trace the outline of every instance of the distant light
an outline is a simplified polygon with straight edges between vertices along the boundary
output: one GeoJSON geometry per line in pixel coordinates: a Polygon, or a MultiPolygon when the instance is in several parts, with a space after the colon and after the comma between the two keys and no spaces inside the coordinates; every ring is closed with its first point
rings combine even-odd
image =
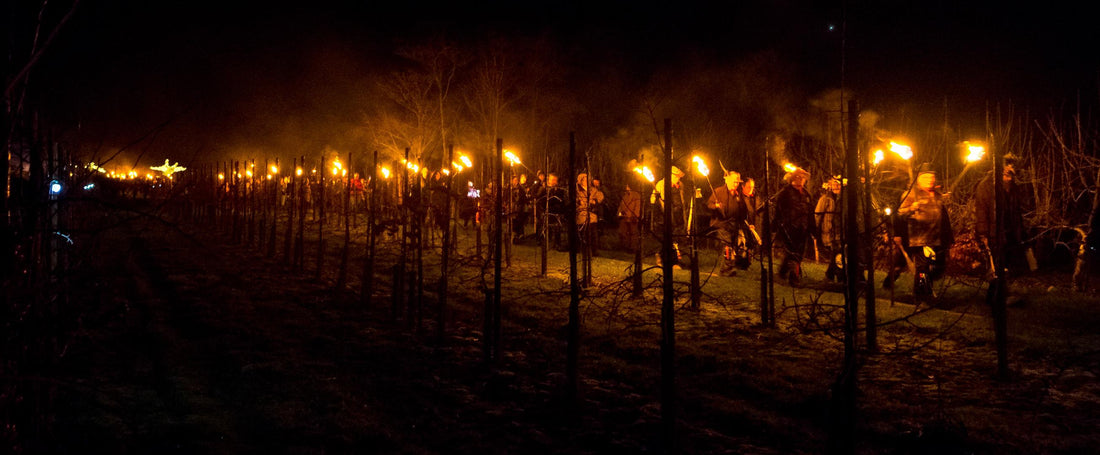
{"type": "Polygon", "coordinates": [[[459,159],[468,168],[472,167],[472,163],[471,159],[467,156],[465,155],[461,155],[459,159]]]}
{"type": "Polygon", "coordinates": [[[836,25],[831,23],[827,25],[827,30],[831,32],[836,30],[836,25]]]}
{"type": "Polygon", "coordinates": [[[893,213],[892,212],[891,208],[887,207],[884,211],[885,215],[889,216],[893,213]]]}
{"type": "Polygon", "coordinates": [[[794,172],[799,169],[798,166],[788,162],[783,165],[784,170],[789,173],[794,172]]]}
{"type": "Polygon", "coordinates": [[[93,189],[94,189],[95,185],[94,183],[90,183],[86,185],[82,188],[86,191],[89,191],[93,189]]]}
{"type": "Polygon", "coordinates": [[[57,180],[52,180],[49,187],[49,191],[51,195],[57,195],[61,193],[62,187],[61,183],[57,180]]]}

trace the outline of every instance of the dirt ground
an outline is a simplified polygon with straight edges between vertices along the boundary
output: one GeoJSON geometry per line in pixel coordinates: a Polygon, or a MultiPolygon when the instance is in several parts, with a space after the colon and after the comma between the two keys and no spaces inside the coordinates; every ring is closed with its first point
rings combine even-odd
{"type": "MultiPolygon", "coordinates": [[[[50,438],[28,444],[27,453],[647,453],[659,451],[659,303],[655,297],[626,299],[625,260],[609,252],[596,260],[594,280],[584,301],[580,400],[564,399],[567,286],[563,284],[565,253],[552,256],[549,277],[539,278],[536,250],[517,245],[505,274],[503,358],[494,366],[484,363],[481,347],[482,278],[475,260],[460,252],[443,339],[434,337],[434,272],[426,272],[423,320],[392,312],[387,258],[380,259],[375,297],[363,304],[358,295],[362,253],[352,254],[349,285],[343,291],[333,287],[342,230],[332,229],[325,276],[318,281],[313,264],[298,272],[253,246],[231,245],[223,232],[193,224],[174,229],[156,222],[134,221],[103,236],[96,261],[99,284],[83,291],[81,325],[63,359],[50,438]]],[[[912,305],[879,300],[878,320],[896,322],[879,328],[879,354],[866,356],[860,371],[856,435],[858,453],[1093,453],[1100,442],[1100,338],[1095,328],[1100,319],[1096,298],[1040,286],[1013,289],[1027,301],[1010,312],[1011,378],[998,381],[989,313],[977,290],[960,281],[955,296],[931,311],[914,313],[912,305]]],[[[812,280],[799,290],[777,285],[780,324],[775,329],[758,326],[757,277],[751,271],[734,278],[708,277],[701,309],[679,308],[677,315],[678,445],[683,453],[821,453],[828,439],[830,389],[843,354],[836,325],[840,295],[812,280]]]]}

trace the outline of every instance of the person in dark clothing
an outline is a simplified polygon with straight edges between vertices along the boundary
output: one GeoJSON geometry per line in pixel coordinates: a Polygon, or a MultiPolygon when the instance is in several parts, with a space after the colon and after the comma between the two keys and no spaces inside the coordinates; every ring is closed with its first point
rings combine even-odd
{"type": "Polygon", "coordinates": [[[761,211],[758,205],[755,190],[755,181],[751,178],[745,178],[738,190],[738,196],[744,205],[746,212],[745,220],[742,224],[735,253],[735,264],[739,269],[746,270],[751,264],[752,259],[761,244],[761,239],[757,229],[760,224],[761,211]]]}
{"type": "Polygon", "coordinates": [[[562,246],[562,227],[564,224],[564,219],[568,197],[568,190],[558,184],[559,180],[558,176],[554,172],[547,175],[546,184],[540,188],[537,199],[541,211],[545,209],[547,216],[547,222],[548,226],[544,226],[542,230],[544,235],[548,235],[553,247],[559,250],[562,246]]]}
{"type": "Polygon", "coordinates": [[[642,207],[641,194],[633,189],[629,182],[625,187],[620,199],[618,211],[619,223],[619,238],[620,248],[633,252],[638,248],[638,239],[642,207]]]}
{"type": "Polygon", "coordinates": [[[808,171],[798,168],[783,177],[789,183],[776,195],[775,212],[773,223],[776,227],[775,239],[783,258],[778,272],[780,279],[787,279],[792,286],[798,285],[802,277],[801,263],[807,243],[811,238],[815,228],[813,218],[814,206],[811,196],[804,187],[810,176],[808,171]]]}
{"type": "Polygon", "coordinates": [[[918,296],[933,296],[931,282],[941,276],[945,269],[949,246],[954,242],[953,233],[943,195],[936,190],[936,173],[929,163],[924,163],[918,169],[915,187],[911,189],[899,208],[898,215],[907,221],[908,243],[906,250],[911,261],[915,263],[916,273],[914,291],[918,296]]]}
{"type": "MultiPolygon", "coordinates": [[[[679,244],[686,239],[689,213],[688,208],[696,191],[690,186],[690,182],[683,180],[684,172],[677,167],[672,166],[670,183],[673,190],[667,198],[664,192],[664,179],[658,180],[650,200],[654,207],[652,211],[655,222],[655,228],[657,232],[663,232],[664,208],[666,203],[671,204],[672,218],[670,227],[673,235],[673,246],[677,262],[676,267],[686,266],[685,257],[691,258],[691,251],[682,251],[679,244]]],[[[657,263],[661,264],[660,254],[657,254],[657,263]]],[[[689,249],[691,243],[685,243],[689,249]]]]}
{"type": "MultiPolygon", "coordinates": [[[[1016,183],[1016,158],[1010,155],[1005,157],[1002,178],[1004,192],[1003,223],[1005,256],[1007,260],[1006,268],[1023,263],[1027,258],[1028,249],[1026,245],[1025,225],[1023,217],[1023,199],[1022,189],[1016,183]]],[[[974,195],[975,235],[987,259],[988,277],[993,278],[992,258],[995,235],[996,214],[995,209],[995,183],[992,171],[990,171],[977,184],[974,195]]]]}
{"type": "Polygon", "coordinates": [[[743,235],[742,231],[748,216],[748,209],[742,196],[739,192],[742,182],[740,174],[734,171],[726,171],[723,176],[724,185],[714,188],[707,202],[707,208],[711,211],[710,224],[710,235],[719,241],[723,249],[722,262],[719,272],[722,276],[735,276],[737,265],[735,261],[738,241],[738,237],[743,235]]]}

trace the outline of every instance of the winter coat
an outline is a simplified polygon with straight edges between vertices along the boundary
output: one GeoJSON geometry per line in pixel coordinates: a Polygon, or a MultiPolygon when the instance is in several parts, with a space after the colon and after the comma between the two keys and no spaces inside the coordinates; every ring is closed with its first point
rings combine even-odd
{"type": "MultiPolygon", "coordinates": [[[[995,216],[995,192],[993,176],[991,171],[977,184],[974,199],[975,231],[976,235],[990,239],[994,238],[995,216]]],[[[1024,237],[1024,227],[1022,203],[1023,198],[1020,187],[1014,184],[1006,184],[1004,188],[1004,230],[1006,243],[1013,244],[1023,241],[1024,237]]]]}
{"type": "Polygon", "coordinates": [[[741,228],[749,214],[749,209],[744,198],[736,189],[730,190],[726,185],[714,188],[707,202],[707,207],[711,212],[710,227],[717,229],[723,229],[731,231],[741,228]]]}
{"type": "Polygon", "coordinates": [[[953,243],[953,234],[946,206],[943,201],[943,196],[936,191],[925,191],[919,188],[913,188],[903,201],[898,211],[899,216],[905,218],[909,238],[908,245],[912,247],[928,246],[933,247],[946,247],[953,243]]]}
{"type": "Polygon", "coordinates": [[[624,221],[633,222],[639,221],[641,216],[641,193],[628,188],[623,192],[618,209],[618,214],[624,221]]]}
{"type": "Polygon", "coordinates": [[[578,184],[576,196],[577,218],[577,224],[582,225],[589,223],[595,223],[599,221],[599,217],[597,209],[604,200],[605,197],[602,191],[592,185],[584,186],[578,184]]]}
{"type": "Polygon", "coordinates": [[[816,226],[819,233],[819,237],[821,241],[826,247],[835,249],[840,247],[842,236],[842,219],[840,211],[840,206],[838,202],[839,195],[830,191],[826,191],[818,200],[814,212],[816,226]]]}
{"type": "Polygon", "coordinates": [[[810,194],[805,189],[799,190],[789,185],[782,188],[776,197],[774,220],[774,224],[779,233],[788,231],[787,235],[793,236],[812,232],[815,226],[813,217],[814,207],[810,194]]]}

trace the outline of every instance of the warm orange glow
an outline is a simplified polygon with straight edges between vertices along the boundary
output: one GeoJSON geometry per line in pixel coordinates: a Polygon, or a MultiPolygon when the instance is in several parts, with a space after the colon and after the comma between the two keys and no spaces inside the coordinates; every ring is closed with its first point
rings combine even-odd
{"type": "Polygon", "coordinates": [[[984,157],[985,153],[985,147],[978,145],[972,145],[968,142],[966,142],[968,154],[966,158],[966,163],[971,163],[979,161],[984,157]]]}
{"type": "Polygon", "coordinates": [[[381,166],[380,171],[384,179],[389,179],[391,176],[391,170],[386,167],[382,167],[381,166]]]}
{"type": "Polygon", "coordinates": [[[876,165],[880,164],[885,158],[884,151],[880,149],[874,152],[873,157],[873,164],[876,165]]]}
{"type": "Polygon", "coordinates": [[[186,167],[180,166],[178,162],[174,164],[169,164],[169,160],[167,158],[162,166],[154,166],[150,167],[151,170],[160,172],[169,177],[173,174],[177,172],[181,172],[186,170],[186,167]]]}
{"type": "Polygon", "coordinates": [[[450,176],[450,170],[446,168],[443,168],[441,172],[442,172],[442,174],[450,176]]]}
{"type": "Polygon", "coordinates": [[[900,157],[905,160],[909,160],[912,158],[913,154],[911,147],[906,145],[898,144],[894,142],[890,142],[890,150],[896,154],[900,157]]]}
{"type": "Polygon", "coordinates": [[[459,160],[468,168],[472,167],[472,162],[470,158],[466,155],[460,155],[459,160]]]}
{"type": "Polygon", "coordinates": [[[301,176],[303,173],[303,169],[299,167],[297,169],[296,167],[296,172],[295,172],[297,176],[301,176]]]}
{"type": "Polygon", "coordinates": [[[252,178],[253,176],[253,172],[250,167],[250,169],[246,170],[246,173],[245,173],[248,178],[252,178]]]}
{"type": "Polygon", "coordinates": [[[266,177],[267,180],[272,180],[273,176],[272,174],[267,174],[266,177]]]}
{"type": "Polygon", "coordinates": [[[884,211],[885,215],[889,216],[893,213],[892,212],[891,208],[887,207],[884,211]]]}
{"type": "Polygon", "coordinates": [[[275,165],[271,165],[270,170],[271,170],[271,174],[278,174],[279,172],[279,168],[275,165]]]}
{"type": "Polygon", "coordinates": [[[219,173],[218,175],[218,179],[220,180],[224,180],[225,178],[225,177],[224,173],[219,173]]]}
{"type": "Polygon", "coordinates": [[[646,166],[641,166],[640,167],[636,167],[632,170],[638,173],[644,177],[648,182],[653,183],[655,182],[655,177],[651,169],[646,166]]]}
{"type": "Polygon", "coordinates": [[[696,165],[696,167],[699,173],[704,176],[709,176],[709,168],[706,164],[702,157],[698,155],[693,156],[692,160],[696,165]]]}
{"type": "Polygon", "coordinates": [[[784,163],[783,167],[786,172],[793,172],[799,169],[796,165],[793,164],[788,162],[789,163],[784,163]]]}
{"type": "Polygon", "coordinates": [[[522,164],[520,159],[513,152],[509,150],[504,150],[504,157],[509,161],[511,165],[522,164]]]}

